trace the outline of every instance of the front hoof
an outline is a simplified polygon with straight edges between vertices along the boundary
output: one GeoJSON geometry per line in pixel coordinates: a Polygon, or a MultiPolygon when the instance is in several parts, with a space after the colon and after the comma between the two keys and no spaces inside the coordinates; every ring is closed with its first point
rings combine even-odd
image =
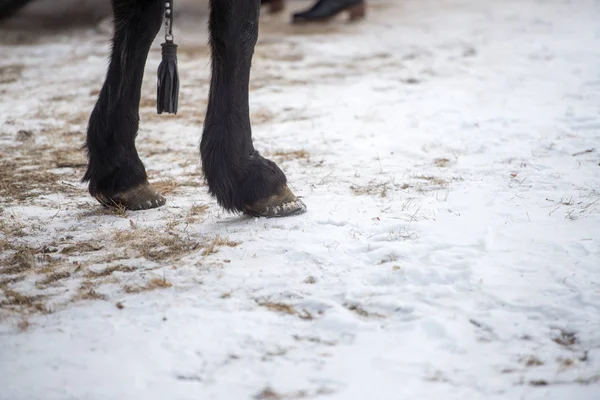
{"type": "Polygon", "coordinates": [[[122,207],[131,211],[150,209],[160,207],[166,203],[166,199],[155,190],[153,188],[149,183],[145,183],[126,191],[109,196],[105,196],[99,193],[93,196],[102,204],[106,206],[118,208],[122,207]]]}
{"type": "Polygon", "coordinates": [[[281,193],[267,197],[252,204],[245,206],[243,212],[249,216],[258,217],[265,217],[269,218],[274,217],[282,217],[296,215],[306,212],[306,206],[299,198],[295,196],[287,186],[285,186],[281,193]]]}

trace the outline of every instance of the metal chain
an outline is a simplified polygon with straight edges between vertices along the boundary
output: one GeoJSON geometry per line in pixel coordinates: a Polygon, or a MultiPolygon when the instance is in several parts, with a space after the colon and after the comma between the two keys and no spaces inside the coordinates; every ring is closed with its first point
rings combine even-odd
{"type": "Polygon", "coordinates": [[[165,40],[168,42],[173,42],[174,38],[172,30],[173,20],[173,10],[172,3],[173,5],[173,0],[168,0],[165,4],[165,40]]]}

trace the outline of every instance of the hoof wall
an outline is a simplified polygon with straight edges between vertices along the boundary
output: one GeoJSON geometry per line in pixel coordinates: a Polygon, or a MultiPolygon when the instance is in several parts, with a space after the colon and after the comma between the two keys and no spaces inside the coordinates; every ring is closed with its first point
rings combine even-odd
{"type": "Polygon", "coordinates": [[[244,210],[244,214],[254,217],[265,217],[270,218],[291,216],[296,215],[303,214],[307,208],[303,201],[294,195],[286,185],[281,194],[274,195],[259,201],[250,206],[246,206],[244,210]]]}
{"type": "Polygon", "coordinates": [[[146,183],[121,193],[108,197],[101,194],[97,194],[94,196],[103,206],[118,208],[122,207],[131,211],[150,209],[160,207],[166,203],[166,199],[155,190],[154,190],[150,184],[146,183]]]}

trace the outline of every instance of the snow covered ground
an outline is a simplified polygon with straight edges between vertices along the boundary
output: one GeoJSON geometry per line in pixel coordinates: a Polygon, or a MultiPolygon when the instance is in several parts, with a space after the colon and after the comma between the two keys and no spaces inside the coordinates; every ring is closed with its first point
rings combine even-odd
{"type": "Polygon", "coordinates": [[[281,16],[263,15],[252,75],[251,106],[255,146],[282,165],[295,192],[304,197],[309,212],[289,219],[254,219],[223,213],[203,186],[197,151],[208,91],[209,65],[204,16],[178,24],[182,87],[180,115],[159,117],[154,110],[155,72],[159,59],[159,37],[147,64],[138,147],[151,178],[169,198],[165,208],[140,212],[108,212],[91,199],[80,182],[86,161],[81,151],[87,119],[104,77],[109,35],[98,29],[68,31],[41,38],[13,30],[0,32],[0,335],[0,400],[214,399],[600,399],[600,2],[591,0],[412,0],[370,1],[368,20],[351,26],[340,20],[323,27],[288,25],[289,12],[308,3],[293,2],[281,16]]]}

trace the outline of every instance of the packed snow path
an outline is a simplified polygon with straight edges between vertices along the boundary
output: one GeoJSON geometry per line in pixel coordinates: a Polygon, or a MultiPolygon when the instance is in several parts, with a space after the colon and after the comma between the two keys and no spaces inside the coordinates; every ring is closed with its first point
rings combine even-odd
{"type": "Polygon", "coordinates": [[[252,73],[251,108],[256,148],[282,165],[295,192],[304,197],[309,212],[289,219],[252,219],[222,213],[203,185],[197,150],[208,90],[209,67],[205,16],[189,17],[177,26],[182,86],[180,115],[161,117],[154,113],[155,73],[159,60],[159,37],[150,55],[145,76],[138,147],[152,180],[169,196],[165,208],[141,212],[107,212],[88,196],[80,180],[86,163],[81,147],[87,119],[105,74],[109,33],[91,28],[38,37],[12,30],[0,32],[0,222],[0,400],[127,399],[390,399],[600,399],[600,1],[370,0],[367,21],[349,25],[340,20],[323,27],[290,27],[289,12],[308,4],[292,2],[281,16],[263,15],[252,73]]]}

